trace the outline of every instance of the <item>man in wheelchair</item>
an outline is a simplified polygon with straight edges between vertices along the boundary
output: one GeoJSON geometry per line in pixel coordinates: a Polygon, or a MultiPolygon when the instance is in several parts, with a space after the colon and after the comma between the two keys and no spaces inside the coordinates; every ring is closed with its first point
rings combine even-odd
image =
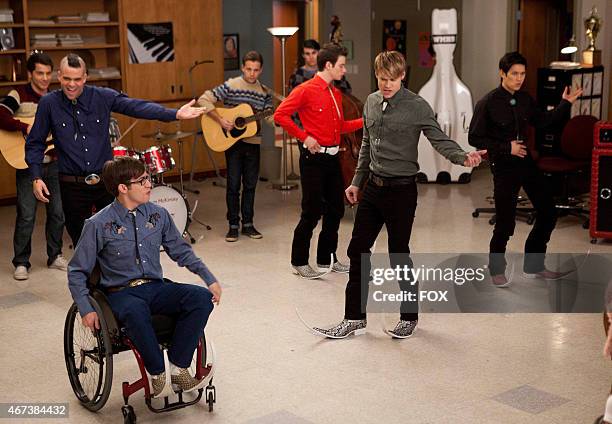
{"type": "Polygon", "coordinates": [[[89,302],[87,281],[97,263],[100,269],[100,289],[105,292],[114,315],[125,327],[127,334],[142,357],[146,369],[151,376],[154,397],[168,396],[173,389],[188,391],[199,389],[204,380],[193,377],[188,370],[200,337],[215,303],[219,303],[222,290],[215,277],[182,237],[166,209],[149,202],[152,185],[143,163],[131,157],[121,156],[105,163],[102,177],[107,190],[115,196],[115,201],[87,220],[68,268],[69,289],[81,315],[83,324],[92,330],[100,328],[99,318],[89,302]],[[164,279],[160,261],[160,246],[172,259],[200,277],[208,287],[175,283],[164,279]],[[157,314],[176,316],[176,326],[166,360],[160,348],[153,328],[151,316],[157,314]]]}

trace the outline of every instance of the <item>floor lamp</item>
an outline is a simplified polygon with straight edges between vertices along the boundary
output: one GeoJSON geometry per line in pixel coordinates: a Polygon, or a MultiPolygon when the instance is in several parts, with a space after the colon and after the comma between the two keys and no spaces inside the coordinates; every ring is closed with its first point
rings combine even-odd
{"type": "MultiPolygon", "coordinates": [[[[286,95],[286,80],[285,47],[287,38],[293,36],[299,29],[299,27],[271,27],[267,29],[273,37],[280,39],[281,43],[282,82],[282,92],[284,98],[286,95]]],[[[288,146],[287,139],[287,135],[285,130],[283,130],[282,147],[282,152],[283,156],[282,161],[283,173],[281,182],[273,185],[274,188],[280,190],[291,190],[297,188],[297,184],[288,182],[287,174],[288,170],[287,150],[288,146]]]]}

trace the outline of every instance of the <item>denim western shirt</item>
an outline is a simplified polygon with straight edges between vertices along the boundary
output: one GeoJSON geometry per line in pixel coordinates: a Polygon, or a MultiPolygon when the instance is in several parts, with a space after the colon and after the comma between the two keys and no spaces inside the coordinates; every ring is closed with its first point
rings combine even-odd
{"type": "Polygon", "coordinates": [[[139,206],[132,213],[116,200],[86,221],[79,241],[68,267],[68,285],[73,298],[77,305],[82,316],[93,311],[87,297],[89,293],[86,282],[97,262],[101,273],[100,288],[124,287],[129,281],[142,278],[151,279],[163,279],[163,273],[160,262],[160,245],[170,258],[199,276],[208,286],[217,280],[203,262],[193,252],[192,248],[182,237],[167,210],[153,203],[146,203],[139,206]]]}
{"type": "Polygon", "coordinates": [[[436,151],[453,163],[462,165],[466,158],[466,154],[456,142],[452,140],[441,130],[430,105],[421,97],[401,86],[399,91],[391,98],[387,99],[387,103],[383,112],[383,97],[381,92],[377,91],[369,95],[364,106],[363,119],[364,125],[362,142],[355,174],[351,184],[360,187],[370,172],[381,177],[407,177],[416,175],[419,171],[418,158],[418,144],[421,131],[426,136],[436,151]]]}
{"type": "Polygon", "coordinates": [[[123,114],[136,118],[172,121],[176,119],[176,109],[169,109],[157,104],[143,100],[129,98],[125,95],[108,88],[85,85],[82,93],[74,102],[69,100],[61,90],[55,90],[42,97],[38,105],[34,123],[25,144],[26,158],[31,178],[40,178],[47,135],[52,134],[58,156],[59,173],[82,176],[101,172],[104,163],[113,158],[109,137],[109,123],[112,112],[123,114]]]}

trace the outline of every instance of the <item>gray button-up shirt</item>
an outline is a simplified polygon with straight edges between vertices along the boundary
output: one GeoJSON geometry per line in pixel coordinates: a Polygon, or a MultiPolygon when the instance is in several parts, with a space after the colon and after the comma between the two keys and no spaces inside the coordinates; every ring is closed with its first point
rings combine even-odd
{"type": "Polygon", "coordinates": [[[393,97],[387,100],[387,104],[383,112],[383,97],[380,90],[369,95],[365,103],[363,115],[364,120],[363,137],[358,162],[352,184],[360,187],[370,172],[382,177],[406,177],[415,175],[419,172],[418,157],[418,143],[421,130],[436,150],[454,164],[462,165],[466,158],[466,154],[456,142],[450,139],[440,128],[433,111],[427,102],[420,96],[402,87],[393,97]]]}
{"type": "Polygon", "coordinates": [[[153,279],[163,279],[163,273],[160,262],[160,246],[180,266],[184,266],[197,275],[208,285],[212,284],[216,279],[203,262],[194,253],[191,247],[182,237],[167,210],[153,203],[142,204],[132,213],[116,200],[86,221],[79,241],[68,267],[69,288],[82,316],[93,311],[87,297],[88,293],[87,280],[97,262],[100,268],[101,279],[100,286],[104,288],[125,286],[130,280],[142,278],[153,279]]]}

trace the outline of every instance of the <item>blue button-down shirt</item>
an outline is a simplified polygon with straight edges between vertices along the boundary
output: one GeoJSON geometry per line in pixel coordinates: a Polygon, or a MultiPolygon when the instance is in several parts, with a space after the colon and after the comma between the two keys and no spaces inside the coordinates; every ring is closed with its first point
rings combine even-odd
{"type": "Polygon", "coordinates": [[[217,280],[203,262],[193,252],[192,248],[182,237],[167,210],[153,203],[142,204],[132,213],[116,200],[86,221],[79,241],[68,267],[69,288],[82,316],[93,311],[87,297],[89,291],[86,285],[88,278],[97,262],[100,268],[101,277],[100,286],[104,288],[125,286],[130,280],[142,278],[153,279],[163,279],[163,273],[160,262],[160,245],[165,251],[180,266],[184,266],[197,275],[209,286],[217,280]]]}
{"type": "Polygon", "coordinates": [[[38,105],[34,123],[25,144],[26,159],[32,179],[41,177],[41,166],[48,134],[52,133],[58,156],[59,173],[82,176],[94,173],[100,173],[105,162],[113,157],[108,131],[111,111],[142,119],[154,119],[162,121],[172,121],[176,119],[176,109],[169,109],[155,103],[137,99],[132,99],[112,89],[85,85],[82,93],[74,103],[66,97],[62,90],[55,90],[42,97],[38,105]]]}

